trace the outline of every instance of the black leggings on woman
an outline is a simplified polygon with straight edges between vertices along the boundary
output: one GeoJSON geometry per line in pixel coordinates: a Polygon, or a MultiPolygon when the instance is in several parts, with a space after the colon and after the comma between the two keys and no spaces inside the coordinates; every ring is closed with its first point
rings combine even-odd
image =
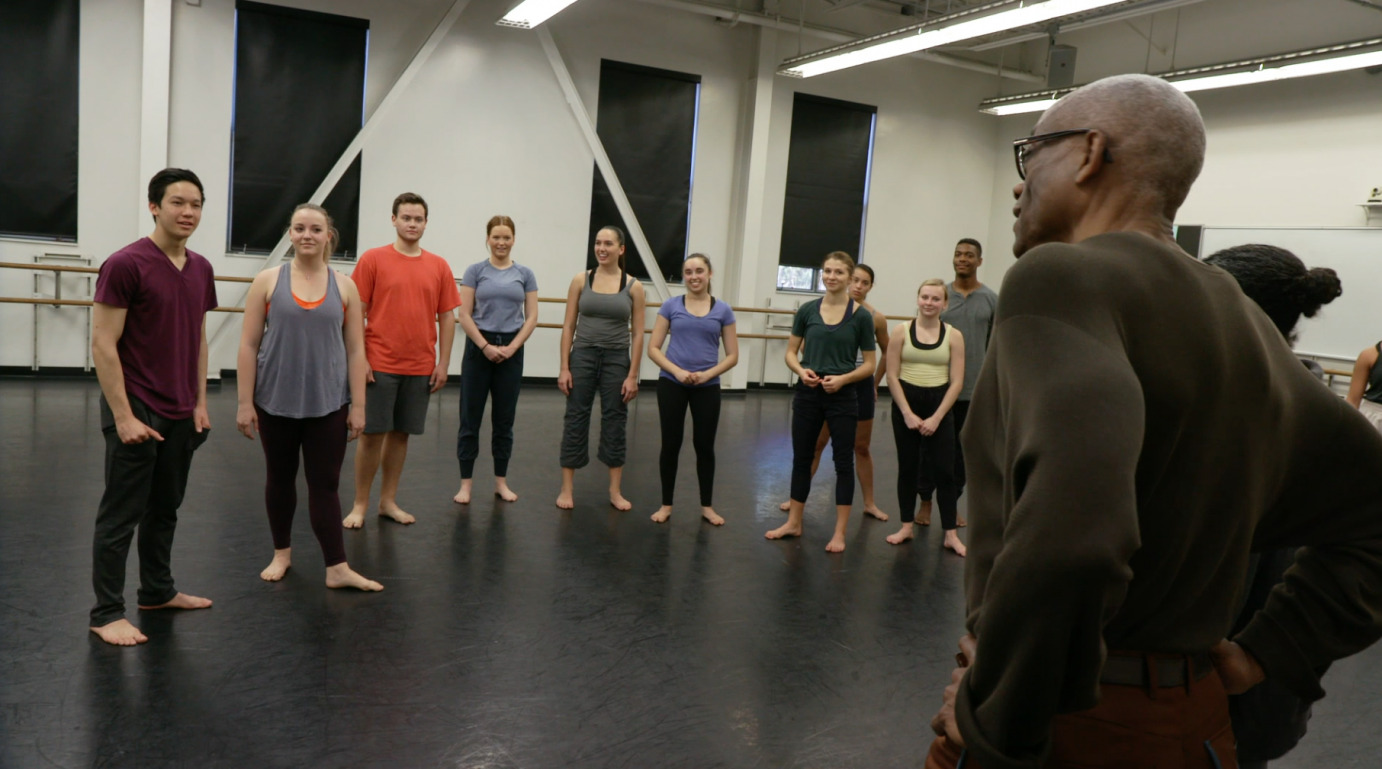
{"type": "Polygon", "coordinates": [[[297,476],[300,456],[304,458],[305,472],[308,489],[308,506],[312,528],[321,547],[327,567],[346,562],[341,519],[341,507],[338,493],[340,473],[345,453],[348,434],[347,417],[349,405],[323,417],[295,419],[272,415],[256,405],[261,443],[266,459],[267,474],[265,500],[275,550],[291,547],[291,530],[297,504],[297,476]]]}
{"type": "Polygon", "coordinates": [[[796,502],[805,502],[810,490],[812,465],[815,454],[815,445],[824,425],[829,424],[836,476],[836,506],[852,506],[854,487],[854,446],[857,428],[859,399],[856,388],[862,384],[872,387],[872,382],[849,384],[832,394],[826,392],[822,384],[812,388],[802,383],[797,383],[793,406],[792,436],[793,446],[793,465],[791,481],[791,499],[796,502]]]}
{"type": "MultiPolygon", "coordinates": [[[[892,407],[892,421],[899,465],[897,490],[902,523],[910,523],[914,521],[919,491],[918,485],[923,456],[929,459],[928,465],[934,475],[943,530],[956,530],[958,490],[955,475],[955,430],[953,414],[948,411],[933,435],[925,436],[918,431],[907,427],[901,410],[895,402],[892,407]]],[[[926,388],[911,385],[904,381],[900,384],[912,412],[921,419],[929,418],[938,409],[950,385],[926,388]]]]}
{"type": "Polygon", "coordinates": [[[700,504],[704,507],[711,507],[715,466],[714,447],[721,406],[721,389],[719,384],[690,387],[660,376],[657,381],[657,394],[662,436],[660,463],[663,506],[671,506],[681,447],[683,443],[685,416],[689,406],[692,420],[693,437],[700,494],[700,504]]]}

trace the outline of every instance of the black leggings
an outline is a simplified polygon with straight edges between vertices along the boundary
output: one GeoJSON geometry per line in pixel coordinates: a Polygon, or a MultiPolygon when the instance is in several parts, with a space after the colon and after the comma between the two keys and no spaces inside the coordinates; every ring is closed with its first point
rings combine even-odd
{"type": "MultiPolygon", "coordinates": [[[[948,412],[934,433],[928,437],[907,427],[901,410],[895,402],[892,406],[892,421],[899,465],[897,488],[902,523],[913,523],[917,502],[920,471],[924,458],[935,478],[942,525],[945,530],[954,530],[957,525],[957,511],[958,489],[955,476],[955,428],[953,414],[948,412]]],[[[904,394],[913,413],[924,420],[933,415],[943,400],[950,385],[926,388],[900,382],[904,394]]]]}
{"type": "Polygon", "coordinates": [[[852,506],[854,487],[854,447],[858,417],[858,393],[853,385],[846,386],[832,394],[826,393],[823,386],[810,387],[798,382],[793,404],[792,438],[793,444],[793,466],[791,480],[791,500],[804,503],[810,491],[811,467],[815,454],[815,446],[823,425],[829,424],[833,458],[836,471],[836,506],[852,506]]]}
{"type": "Polygon", "coordinates": [[[265,500],[275,550],[291,547],[291,530],[297,504],[297,477],[300,454],[304,459],[310,521],[328,567],[346,562],[338,488],[348,435],[347,417],[348,405],[329,415],[314,418],[296,419],[271,415],[256,404],[260,433],[260,440],[266,459],[266,476],[265,500]]]}
{"type": "Polygon", "coordinates": [[[704,507],[711,507],[715,466],[714,447],[721,406],[721,389],[719,384],[694,387],[686,386],[660,375],[657,381],[657,397],[661,424],[662,442],[660,461],[663,506],[671,506],[681,447],[683,443],[685,416],[689,406],[692,420],[693,437],[700,494],[700,504],[704,507]]]}

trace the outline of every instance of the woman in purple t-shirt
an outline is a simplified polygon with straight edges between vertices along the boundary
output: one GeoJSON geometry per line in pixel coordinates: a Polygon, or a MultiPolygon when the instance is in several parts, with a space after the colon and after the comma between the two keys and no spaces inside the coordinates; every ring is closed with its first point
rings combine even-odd
{"type": "Polygon", "coordinates": [[[664,302],[658,313],[648,351],[649,358],[663,370],[656,385],[662,435],[660,466],[662,486],[662,506],[651,518],[660,524],[670,518],[679,454],[683,442],[686,411],[690,408],[703,518],[716,526],[725,522],[711,507],[715,464],[714,445],[720,412],[721,392],[718,377],[738,363],[738,345],[734,313],[728,305],[710,295],[710,282],[713,272],[709,259],[703,254],[693,254],[684,261],[683,281],[688,293],[664,302]],[[670,331],[672,338],[665,354],[662,348],[670,331]],[[718,358],[722,341],[725,352],[724,360],[718,358]]]}

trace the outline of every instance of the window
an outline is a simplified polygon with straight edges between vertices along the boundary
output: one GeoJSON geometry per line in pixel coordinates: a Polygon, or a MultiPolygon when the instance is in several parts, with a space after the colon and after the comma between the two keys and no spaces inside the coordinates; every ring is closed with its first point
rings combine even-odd
{"type": "Polygon", "coordinates": [[[796,93],[794,98],[777,288],[785,290],[823,291],[819,276],[820,262],[828,252],[844,251],[862,262],[863,238],[876,118],[876,107],[796,93]]]}
{"type": "MultiPolygon", "coordinates": [[[[280,240],[295,206],[308,200],[361,128],[363,120],[369,21],[239,0],[237,4],[234,112],[232,132],[232,179],[228,250],[245,253],[269,253],[280,240]]],[[[331,214],[342,238],[336,255],[352,259],[357,252],[361,160],[359,156],[322,204],[331,214]]]]}
{"type": "Polygon", "coordinates": [[[80,0],[5,0],[0,3],[0,47],[6,62],[0,69],[0,170],[0,233],[61,241],[76,241],[77,230],[79,50],[80,0]]]}
{"type": "MultiPolygon", "coordinates": [[[[654,254],[664,279],[679,282],[686,255],[701,77],[602,59],[597,114],[597,132],[654,254]]],[[[612,224],[628,229],[597,166],[594,173],[589,245],[600,227],[612,224]]],[[[626,265],[629,273],[641,278],[649,277],[635,245],[626,243],[626,265]]],[[[587,267],[595,266],[593,249],[588,251],[587,267]]]]}

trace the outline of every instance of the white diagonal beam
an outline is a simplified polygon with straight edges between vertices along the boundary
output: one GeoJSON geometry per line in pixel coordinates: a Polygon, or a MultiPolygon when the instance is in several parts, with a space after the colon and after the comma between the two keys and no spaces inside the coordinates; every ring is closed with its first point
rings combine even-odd
{"type": "Polygon", "coordinates": [[[629,230],[629,235],[637,248],[641,259],[657,291],[659,300],[665,301],[671,297],[669,290],[653,251],[647,240],[608,156],[559,51],[546,26],[539,26],[536,32],[570,107],[595,158],[596,163],[613,197],[619,212],[629,230]]]}
{"type": "MultiPolygon", "coordinates": [[[[320,205],[334,188],[362,150],[369,138],[375,131],[431,56],[467,6],[470,0],[455,0],[446,14],[440,21],[347,148],[307,202],[320,205]]],[[[224,340],[233,323],[233,315],[227,315],[210,340],[209,350],[212,360],[218,347],[224,340]]],[[[290,244],[286,233],[265,259],[260,269],[266,269],[281,260],[286,254],[290,244]]],[[[247,286],[233,306],[238,307],[242,305],[249,291],[247,286]]]]}

